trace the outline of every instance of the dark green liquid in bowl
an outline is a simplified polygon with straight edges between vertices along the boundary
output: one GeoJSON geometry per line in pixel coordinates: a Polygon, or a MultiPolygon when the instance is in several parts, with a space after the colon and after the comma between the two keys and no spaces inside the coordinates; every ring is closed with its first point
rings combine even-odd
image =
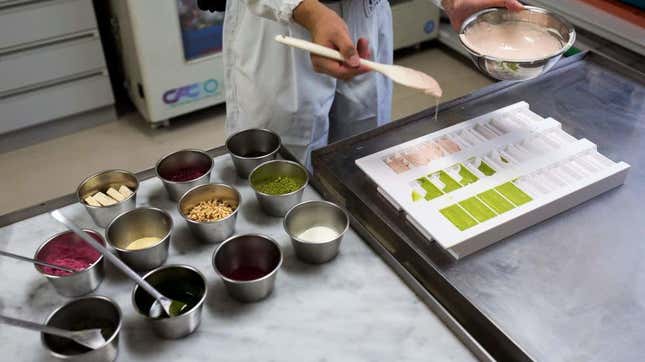
{"type": "MultiPolygon", "coordinates": [[[[173,315],[177,316],[189,312],[198,304],[204,295],[206,286],[204,280],[194,272],[190,270],[174,268],[159,271],[145,278],[149,283],[163,295],[172,300],[179,302],[171,304],[170,308],[173,315]]],[[[150,317],[155,318],[150,315],[153,304],[157,304],[156,300],[144,290],[141,288],[137,288],[134,297],[134,302],[139,310],[150,317]]],[[[156,319],[168,318],[165,312],[156,319]]],[[[155,306],[156,309],[162,306],[155,306]]]]}
{"type": "MultiPolygon", "coordinates": [[[[203,294],[203,289],[198,287],[192,286],[190,284],[184,285],[180,282],[172,281],[160,283],[154,286],[165,296],[180,303],[172,303],[170,309],[172,316],[178,316],[190,310],[198,304],[203,294]]],[[[150,304],[147,309],[150,317],[150,310],[155,300],[150,304]]],[[[167,316],[163,315],[157,318],[167,318],[167,316]]]]}

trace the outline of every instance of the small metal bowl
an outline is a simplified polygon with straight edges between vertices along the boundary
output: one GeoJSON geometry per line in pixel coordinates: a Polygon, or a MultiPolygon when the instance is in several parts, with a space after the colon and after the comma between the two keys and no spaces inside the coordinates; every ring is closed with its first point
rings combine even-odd
{"type": "Polygon", "coordinates": [[[186,221],[192,233],[200,239],[210,243],[215,243],[220,242],[234,234],[237,215],[241,204],[241,197],[239,192],[231,186],[224,184],[208,184],[194,187],[185,193],[178,203],[178,209],[180,214],[186,221]],[[215,199],[225,201],[229,201],[237,206],[231,215],[218,220],[207,222],[201,222],[192,220],[188,218],[189,211],[200,202],[215,199]]]}
{"type": "Polygon", "coordinates": [[[238,174],[242,178],[248,178],[252,170],[259,165],[265,162],[275,159],[281,146],[281,138],[275,133],[266,129],[247,129],[234,134],[227,138],[225,145],[231,157],[238,174]]]}
{"type": "Polygon", "coordinates": [[[148,207],[141,207],[126,212],[118,216],[110,223],[106,229],[106,238],[108,242],[117,252],[120,258],[128,265],[137,270],[149,270],[157,267],[163,264],[167,260],[173,224],[172,217],[165,211],[160,209],[148,207]],[[125,249],[131,242],[144,237],[155,237],[160,239],[158,243],[147,248],[131,250],[125,249]]]}
{"type": "Polygon", "coordinates": [[[48,334],[41,333],[41,341],[52,357],[58,360],[76,362],[90,361],[97,362],[110,362],[116,360],[118,353],[118,345],[119,335],[122,323],[122,314],[118,305],[110,299],[102,296],[92,296],[73,300],[62,306],[49,315],[45,322],[46,325],[71,330],[101,328],[106,341],[104,345],[93,350],[78,344],[68,339],[48,334]]]}
{"type": "Polygon", "coordinates": [[[122,170],[106,170],[93,175],[83,180],[77,189],[77,196],[80,202],[86,209],[98,227],[104,228],[118,215],[126,211],[136,207],[136,197],[139,185],[137,178],[133,173],[122,170]],[[125,185],[134,193],[122,201],[110,206],[93,206],[89,205],[84,201],[85,197],[92,195],[98,192],[105,192],[108,188],[117,186],[120,185],[125,185]]]}
{"type": "Polygon", "coordinates": [[[135,311],[144,317],[155,333],[164,338],[175,339],[184,337],[194,332],[200,325],[203,304],[207,293],[207,284],[204,275],[193,267],[185,265],[167,265],[149,272],[142,277],[162,294],[183,302],[189,302],[188,298],[192,298],[191,308],[182,314],[174,317],[154,318],[149,317],[149,311],[156,300],[136,284],[132,292],[132,301],[135,311]]]}
{"type": "MultiPolygon", "coordinates": [[[[90,293],[98,288],[104,278],[105,273],[104,270],[103,255],[99,253],[97,260],[84,270],[72,274],[61,276],[53,275],[45,273],[42,266],[35,265],[36,270],[44,276],[54,287],[59,294],[68,297],[78,297],[90,293]]],[[[64,231],[53,236],[44,242],[37,250],[34,255],[34,259],[39,260],[44,260],[49,248],[58,243],[86,243],[72,231],[64,231]]],[[[89,234],[105,246],[104,238],[98,233],[92,230],[84,229],[85,232],[89,234]]]]}
{"type": "Polygon", "coordinates": [[[250,184],[254,191],[261,207],[269,215],[279,217],[284,216],[289,209],[300,202],[309,180],[307,170],[302,166],[295,162],[283,160],[274,160],[262,164],[256,167],[252,172],[249,178],[250,184]],[[301,180],[303,183],[299,189],[290,193],[279,195],[274,195],[268,194],[258,191],[257,185],[265,181],[277,176],[287,176],[301,180]]]}
{"type": "Polygon", "coordinates": [[[277,273],[283,261],[283,255],[279,245],[273,238],[260,234],[246,234],[232,237],[223,242],[213,253],[212,264],[215,271],[222,279],[229,295],[242,302],[255,302],[266,298],[272,291],[274,287],[277,273]]]}
{"type": "Polygon", "coordinates": [[[157,175],[161,180],[169,196],[172,201],[178,201],[184,193],[195,186],[209,183],[214,163],[212,158],[208,154],[203,151],[194,149],[187,149],[172,153],[163,157],[157,164],[155,170],[157,175]],[[180,170],[184,169],[192,167],[208,170],[204,174],[194,179],[186,181],[171,181],[169,178],[171,174],[180,170]]]}
{"type": "Polygon", "coordinates": [[[294,206],[286,215],[284,221],[284,229],[291,238],[292,244],[298,258],[306,262],[318,264],[327,262],[335,257],[338,253],[342,239],[349,226],[349,218],[346,212],[341,208],[335,204],[325,201],[308,201],[294,206]],[[333,229],[338,235],[336,238],[322,242],[316,242],[304,240],[299,236],[304,232],[309,229],[318,226],[323,226],[333,229]]]}
{"type": "Polygon", "coordinates": [[[498,80],[526,80],[534,78],[550,70],[574,43],[576,38],[576,32],[572,25],[562,17],[548,10],[526,5],[524,10],[517,12],[509,11],[504,8],[493,8],[484,10],[474,14],[464,21],[459,32],[459,38],[461,43],[470,55],[473,61],[480,71],[498,80]],[[465,34],[475,23],[486,22],[494,24],[499,24],[505,22],[523,22],[532,23],[550,30],[553,35],[559,37],[563,45],[560,51],[546,58],[527,61],[506,60],[480,54],[469,46],[463,39],[465,34]]]}

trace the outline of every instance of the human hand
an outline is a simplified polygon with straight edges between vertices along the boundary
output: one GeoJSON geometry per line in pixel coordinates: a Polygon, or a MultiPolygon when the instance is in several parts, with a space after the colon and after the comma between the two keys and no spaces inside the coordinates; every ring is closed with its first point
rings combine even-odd
{"type": "Polygon", "coordinates": [[[483,9],[495,7],[505,7],[512,11],[519,11],[525,8],[523,6],[518,0],[443,0],[442,2],[443,6],[451,21],[453,28],[458,31],[462,25],[463,21],[473,14],[483,9]]]}
{"type": "Polygon", "coordinates": [[[309,30],[313,42],[339,51],[344,56],[344,62],[334,60],[311,54],[311,59],[315,72],[323,73],[342,80],[349,80],[356,76],[370,71],[370,69],[360,64],[360,58],[371,58],[368,40],[360,37],[355,47],[350,35],[347,25],[337,13],[315,0],[304,0],[294,11],[293,16],[295,21],[309,30]]]}

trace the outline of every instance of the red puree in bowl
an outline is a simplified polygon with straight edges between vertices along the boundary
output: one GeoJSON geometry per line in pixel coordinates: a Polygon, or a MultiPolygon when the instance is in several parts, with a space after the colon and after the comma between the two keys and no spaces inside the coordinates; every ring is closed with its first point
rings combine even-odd
{"type": "Polygon", "coordinates": [[[233,270],[232,270],[228,276],[231,279],[239,281],[249,281],[261,278],[270,273],[260,268],[255,267],[251,266],[241,266],[233,270]]]}
{"type": "MultiPolygon", "coordinates": [[[[38,254],[37,259],[51,264],[58,265],[80,271],[84,270],[98,260],[101,254],[91,246],[74,235],[64,234],[49,242],[38,254]]],[[[47,274],[57,276],[67,276],[71,273],[62,270],[41,266],[41,270],[47,274]]],[[[105,243],[97,235],[89,234],[103,244],[105,243]]]]}
{"type": "Polygon", "coordinates": [[[209,167],[185,167],[187,168],[182,168],[167,174],[163,176],[168,180],[175,182],[183,182],[193,180],[203,175],[208,172],[209,167]]]}

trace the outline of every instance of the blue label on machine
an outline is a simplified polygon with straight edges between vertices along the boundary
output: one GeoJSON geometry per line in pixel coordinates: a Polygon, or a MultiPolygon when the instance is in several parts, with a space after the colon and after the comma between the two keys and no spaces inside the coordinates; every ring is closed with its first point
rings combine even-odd
{"type": "Polygon", "coordinates": [[[435,27],[435,22],[431,20],[430,20],[425,23],[424,28],[425,33],[430,34],[434,31],[435,27]]]}
{"type": "Polygon", "coordinates": [[[215,79],[209,79],[203,82],[199,82],[177,88],[170,89],[163,93],[162,99],[164,103],[172,107],[194,102],[205,98],[218,95],[220,92],[219,82],[215,79]]]}

